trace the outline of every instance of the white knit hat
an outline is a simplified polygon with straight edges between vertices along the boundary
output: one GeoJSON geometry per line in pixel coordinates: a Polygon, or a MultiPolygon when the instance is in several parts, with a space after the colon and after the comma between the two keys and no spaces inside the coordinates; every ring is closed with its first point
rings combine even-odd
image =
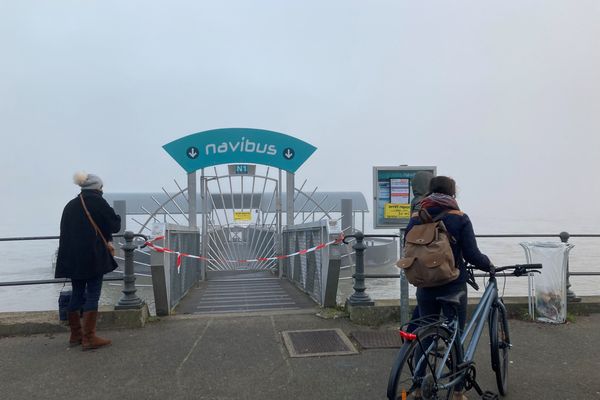
{"type": "Polygon", "coordinates": [[[96,175],[83,172],[77,172],[73,178],[74,183],[80,186],[84,190],[101,190],[103,186],[103,182],[102,182],[101,178],[96,175]]]}

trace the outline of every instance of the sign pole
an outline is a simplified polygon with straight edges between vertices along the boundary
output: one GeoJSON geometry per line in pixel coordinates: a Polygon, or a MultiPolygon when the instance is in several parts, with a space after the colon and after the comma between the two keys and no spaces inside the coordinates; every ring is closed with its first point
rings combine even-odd
{"type": "MultiPolygon", "coordinates": [[[[291,172],[287,171],[286,174],[286,225],[289,230],[294,224],[294,218],[295,212],[294,208],[295,188],[295,174],[291,172]]],[[[287,271],[282,270],[283,274],[282,276],[288,276],[287,271]]],[[[282,250],[283,248],[283,233],[281,234],[282,244],[282,250]]]]}
{"type": "MultiPolygon", "coordinates": [[[[202,214],[202,221],[201,226],[202,230],[200,235],[201,239],[201,255],[206,258],[207,252],[207,244],[209,239],[207,229],[207,214],[208,210],[207,189],[207,182],[206,178],[204,174],[204,169],[201,170],[201,192],[202,214]]],[[[201,280],[206,280],[207,269],[206,266],[207,263],[205,259],[200,260],[201,272],[201,280]]]]}
{"type": "Polygon", "coordinates": [[[286,224],[289,228],[294,225],[294,208],[295,186],[295,174],[290,172],[286,172],[286,224]]]}
{"type": "Polygon", "coordinates": [[[197,211],[196,207],[197,193],[197,184],[196,186],[197,176],[195,171],[187,174],[188,181],[188,207],[189,227],[197,227],[197,211]]]}
{"type": "MultiPolygon", "coordinates": [[[[278,168],[278,175],[277,194],[276,203],[277,225],[277,248],[277,254],[281,256],[283,252],[282,239],[282,170],[278,168]]],[[[283,278],[283,260],[279,258],[278,263],[278,272],[279,278],[283,278]]]]}

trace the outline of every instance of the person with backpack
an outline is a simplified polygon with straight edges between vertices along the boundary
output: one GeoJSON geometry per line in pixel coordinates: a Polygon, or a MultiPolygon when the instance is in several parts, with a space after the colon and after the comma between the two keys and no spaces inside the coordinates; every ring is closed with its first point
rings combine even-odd
{"type": "MultiPolygon", "coordinates": [[[[408,242],[412,229],[416,232],[426,224],[441,221],[437,228],[445,231],[446,237],[439,235],[451,249],[445,251],[452,254],[431,255],[434,257],[450,259],[456,269],[439,285],[429,282],[422,282],[417,288],[417,301],[420,315],[424,316],[442,313],[450,318],[452,310],[442,309],[442,305],[436,298],[452,294],[459,294],[461,301],[457,311],[460,329],[464,330],[467,310],[467,281],[470,275],[466,267],[468,263],[487,272],[492,264],[489,258],[479,250],[476,240],[472,224],[467,214],[461,211],[456,200],[456,183],[452,178],[444,176],[438,176],[431,179],[429,194],[420,201],[420,210],[412,215],[406,230],[406,236],[408,242]]],[[[457,385],[453,400],[467,400],[462,390],[462,385],[457,385]]],[[[421,394],[416,390],[414,398],[419,399],[421,394]]],[[[443,249],[444,243],[439,247],[443,249]]]]}
{"type": "MultiPolygon", "coordinates": [[[[429,193],[430,182],[434,175],[429,171],[418,171],[411,180],[410,182],[413,194],[413,198],[410,204],[410,209],[411,215],[419,210],[421,207],[420,203],[425,196],[429,193]]],[[[414,320],[420,317],[420,314],[418,306],[414,307],[411,320],[414,320]]],[[[406,331],[412,332],[416,329],[417,325],[413,324],[409,324],[406,331]]]]}

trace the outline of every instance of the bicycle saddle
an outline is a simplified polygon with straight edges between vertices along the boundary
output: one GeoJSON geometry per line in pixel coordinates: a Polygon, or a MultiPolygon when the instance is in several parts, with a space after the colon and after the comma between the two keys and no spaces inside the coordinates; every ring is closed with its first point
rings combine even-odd
{"type": "Polygon", "coordinates": [[[462,298],[465,294],[465,292],[458,292],[451,294],[447,295],[438,297],[436,297],[436,301],[443,303],[446,303],[452,306],[457,307],[459,306],[462,298]]]}

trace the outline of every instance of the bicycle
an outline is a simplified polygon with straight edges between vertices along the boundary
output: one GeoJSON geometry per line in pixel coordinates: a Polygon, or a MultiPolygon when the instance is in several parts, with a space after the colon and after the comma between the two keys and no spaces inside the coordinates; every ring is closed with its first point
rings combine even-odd
{"type": "MultiPolygon", "coordinates": [[[[454,315],[450,318],[440,315],[426,316],[414,320],[400,327],[400,334],[404,342],[393,365],[388,381],[387,394],[388,399],[405,400],[419,389],[422,400],[432,400],[451,399],[455,386],[462,382],[466,391],[474,388],[482,399],[498,399],[497,395],[488,391],[484,392],[476,381],[476,372],[474,362],[474,355],[486,321],[488,321],[492,368],[495,373],[497,386],[501,395],[507,394],[508,353],[511,345],[505,305],[498,293],[496,275],[500,272],[512,269],[512,275],[519,276],[541,271],[542,264],[524,264],[492,268],[489,272],[489,280],[484,292],[471,318],[462,333],[459,332],[459,324],[456,310],[460,302],[460,293],[437,298],[441,303],[454,309],[454,315]],[[411,332],[406,331],[410,323],[417,327],[411,332]],[[472,331],[468,344],[467,339],[472,331]]],[[[470,283],[477,290],[477,285],[472,278],[470,283]]]]}

